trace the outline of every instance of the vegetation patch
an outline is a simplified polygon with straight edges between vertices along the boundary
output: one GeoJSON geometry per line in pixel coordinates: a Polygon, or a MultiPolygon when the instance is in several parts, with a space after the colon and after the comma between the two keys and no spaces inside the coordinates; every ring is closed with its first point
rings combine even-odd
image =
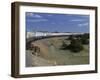
{"type": "Polygon", "coordinates": [[[63,40],[61,47],[62,50],[69,50],[76,53],[76,52],[80,52],[80,51],[84,50],[84,46],[82,45],[86,44],[84,45],[89,44],[89,34],[84,34],[82,35],[76,35],[74,36],[72,35],[68,37],[70,38],[66,39],[65,40],[64,42],[63,40]],[[65,42],[67,40],[69,40],[70,42],[70,44],[68,44],[65,42]]]}

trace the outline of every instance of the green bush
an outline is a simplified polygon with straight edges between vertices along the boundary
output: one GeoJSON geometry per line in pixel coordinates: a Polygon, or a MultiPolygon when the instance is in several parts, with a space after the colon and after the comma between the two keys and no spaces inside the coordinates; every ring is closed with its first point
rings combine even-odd
{"type": "Polygon", "coordinates": [[[82,38],[80,39],[82,44],[89,44],[89,34],[84,34],[80,37],[82,38]]]}
{"type": "Polygon", "coordinates": [[[89,44],[89,35],[90,34],[86,33],[82,35],[73,35],[75,36],[72,35],[68,37],[68,41],[69,39],[70,41],[74,39],[79,39],[82,44],[89,44]]]}
{"type": "Polygon", "coordinates": [[[67,47],[70,51],[75,52],[81,52],[79,51],[83,50],[83,46],[80,40],[78,39],[75,39],[71,40],[71,42],[67,47]]]}
{"type": "Polygon", "coordinates": [[[63,40],[62,44],[61,49],[66,50],[68,46],[63,40]]]}
{"type": "Polygon", "coordinates": [[[64,42],[62,42],[62,44],[61,49],[66,50],[68,49],[69,50],[73,52],[79,52],[84,49],[82,44],[80,40],[78,39],[72,39],[70,44],[69,45],[64,42]]]}
{"type": "Polygon", "coordinates": [[[86,33],[82,35],[76,35],[72,36],[74,35],[69,36],[67,40],[70,40],[70,44],[65,44],[67,43],[63,42],[62,43],[61,49],[66,50],[68,49],[69,50],[73,52],[79,52],[83,50],[84,49],[83,44],[89,44],[89,35],[90,34],[86,33]]]}
{"type": "Polygon", "coordinates": [[[81,41],[82,44],[89,44],[89,39],[86,39],[82,38],[81,41]]]}
{"type": "Polygon", "coordinates": [[[75,38],[73,37],[75,36],[71,35],[68,37],[68,40],[71,40],[75,38]]]}

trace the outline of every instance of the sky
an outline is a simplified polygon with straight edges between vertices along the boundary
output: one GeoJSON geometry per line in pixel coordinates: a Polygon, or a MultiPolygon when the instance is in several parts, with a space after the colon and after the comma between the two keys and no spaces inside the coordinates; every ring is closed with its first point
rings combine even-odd
{"type": "Polygon", "coordinates": [[[47,13],[40,13],[30,12],[26,12],[25,16],[26,20],[25,18],[26,22],[26,31],[43,31],[54,32],[58,31],[56,32],[76,32],[89,33],[89,20],[90,16],[88,15],[70,14],[61,14],[47,13]]]}

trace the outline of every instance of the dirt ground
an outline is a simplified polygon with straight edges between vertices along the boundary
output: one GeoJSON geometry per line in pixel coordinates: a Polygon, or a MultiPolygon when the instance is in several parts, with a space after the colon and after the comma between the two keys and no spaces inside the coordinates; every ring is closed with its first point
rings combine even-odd
{"type": "MultiPolygon", "coordinates": [[[[35,58],[35,61],[34,59],[34,55],[36,57],[35,55],[34,54],[32,58],[32,54],[31,57],[32,59],[33,57],[33,59],[29,61],[28,57],[26,61],[27,67],[28,65],[29,67],[28,63],[32,63],[32,65],[29,66],[47,66],[50,65],[48,66],[61,65],[76,65],[85,64],[89,64],[89,45],[84,45],[84,50],[80,52],[76,53],[71,52],[68,50],[61,50],[60,47],[62,45],[62,41],[66,39],[68,37],[59,37],[61,38],[57,37],[52,38],[44,39],[33,42],[31,43],[34,44],[36,47],[37,45],[40,49],[40,53],[39,51],[40,56],[37,56],[37,58],[35,58]],[[36,63],[34,65],[33,62],[34,62],[36,63]]],[[[66,42],[67,43],[69,44],[69,42],[67,39],[66,42]]],[[[29,53],[28,51],[26,54],[29,54],[29,53]]],[[[30,53],[30,55],[31,53],[30,51],[30,53]]],[[[27,56],[29,55],[25,55],[27,56]]]]}

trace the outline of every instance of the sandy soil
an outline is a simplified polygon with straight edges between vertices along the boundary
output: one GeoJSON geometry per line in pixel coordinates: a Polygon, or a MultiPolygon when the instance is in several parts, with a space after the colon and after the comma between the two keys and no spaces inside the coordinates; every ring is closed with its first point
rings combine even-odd
{"type": "MultiPolygon", "coordinates": [[[[65,38],[66,40],[66,37],[62,38],[57,37],[53,38],[52,38],[40,40],[37,41],[32,43],[33,44],[36,46],[38,46],[40,49],[40,56],[36,57],[36,56],[31,54],[30,56],[29,51],[26,56],[28,56],[28,59],[26,61],[27,64],[30,63],[30,64],[32,63],[31,67],[32,66],[45,66],[50,65],[48,66],[53,65],[74,65],[85,64],[89,64],[89,49],[88,45],[84,45],[85,49],[82,51],[78,53],[73,53],[68,50],[61,50],[59,49],[61,45],[61,43],[65,38]]],[[[69,41],[65,41],[68,43],[69,43],[69,41]]],[[[26,65],[28,66],[30,65],[28,65],[26,65]]]]}

